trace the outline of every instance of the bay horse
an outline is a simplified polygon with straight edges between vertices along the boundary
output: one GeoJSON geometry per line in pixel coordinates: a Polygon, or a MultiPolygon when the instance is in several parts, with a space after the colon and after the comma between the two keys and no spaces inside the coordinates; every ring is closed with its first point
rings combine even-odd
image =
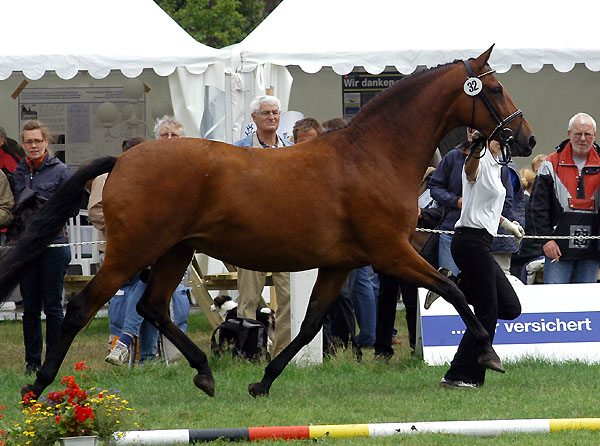
{"type": "Polygon", "coordinates": [[[247,269],[266,271],[297,271],[318,268],[318,277],[311,294],[306,316],[298,336],[267,365],[262,381],[248,385],[251,396],[268,395],[271,385],[298,351],[315,336],[351,269],[371,264],[377,270],[435,291],[452,303],[481,347],[480,365],[503,372],[502,362],[493,350],[488,334],[473,314],[460,290],[419,256],[409,243],[417,222],[417,188],[440,139],[451,130],[466,124],[510,147],[514,155],[529,156],[536,141],[529,126],[487,64],[493,46],[477,58],[450,63],[406,77],[365,106],[348,127],[287,148],[272,150],[235,147],[226,143],[188,138],[145,142],[117,157],[103,157],[78,170],[32,219],[25,232],[0,261],[0,296],[5,297],[17,284],[31,262],[49,244],[70,215],[77,214],[86,181],[110,171],[103,193],[103,201],[106,229],[105,261],[91,282],[68,304],[59,340],[42,365],[33,384],[25,384],[21,391],[39,396],[54,379],[75,336],[127,280],[148,266],[152,267],[147,289],[136,307],[139,313],[154,324],[182,353],[196,371],[193,384],[212,397],[216,386],[204,352],[173,324],[168,315],[169,299],[196,251],[247,269]]]}

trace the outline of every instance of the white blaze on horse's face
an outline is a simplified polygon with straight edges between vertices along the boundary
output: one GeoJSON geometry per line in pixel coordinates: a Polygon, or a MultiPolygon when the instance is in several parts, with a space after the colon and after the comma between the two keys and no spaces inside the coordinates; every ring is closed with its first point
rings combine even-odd
{"type": "Polygon", "coordinates": [[[274,133],[278,129],[280,118],[280,112],[277,105],[264,103],[260,105],[259,112],[251,115],[257,127],[260,132],[270,133],[274,133]]]}

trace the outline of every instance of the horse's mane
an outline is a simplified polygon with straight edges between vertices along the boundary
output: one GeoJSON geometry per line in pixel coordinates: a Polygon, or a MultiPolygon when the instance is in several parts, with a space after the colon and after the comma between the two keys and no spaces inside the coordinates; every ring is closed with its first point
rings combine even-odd
{"type": "Polygon", "coordinates": [[[438,65],[424,70],[417,71],[403,78],[368,102],[353,119],[349,125],[351,127],[360,126],[363,120],[368,118],[374,110],[381,114],[381,108],[392,96],[394,99],[394,103],[400,105],[408,103],[413,98],[419,94],[422,88],[418,87],[417,83],[428,83],[445,72],[442,68],[454,65],[463,61],[457,59],[452,62],[438,65]]]}

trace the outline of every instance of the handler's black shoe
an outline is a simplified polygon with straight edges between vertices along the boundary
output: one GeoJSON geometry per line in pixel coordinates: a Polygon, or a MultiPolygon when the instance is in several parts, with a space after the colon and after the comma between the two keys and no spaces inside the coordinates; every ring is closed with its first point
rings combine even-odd
{"type": "MultiPolygon", "coordinates": [[[[427,294],[426,297],[425,301],[424,306],[425,309],[429,309],[430,307],[433,303],[440,295],[430,290],[427,294]]],[[[439,272],[446,277],[452,280],[456,283],[456,278],[450,270],[444,267],[440,267],[437,272],[439,272]]]]}
{"type": "Polygon", "coordinates": [[[465,382],[461,380],[455,380],[457,381],[446,379],[447,378],[442,378],[440,382],[440,387],[447,388],[476,388],[480,386],[479,384],[475,383],[471,383],[465,382]]]}

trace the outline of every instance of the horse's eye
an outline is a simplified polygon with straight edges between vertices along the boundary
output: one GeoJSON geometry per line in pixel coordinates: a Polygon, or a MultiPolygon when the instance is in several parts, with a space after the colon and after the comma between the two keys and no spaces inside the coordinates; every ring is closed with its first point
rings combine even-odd
{"type": "Polygon", "coordinates": [[[503,94],[503,90],[502,86],[498,86],[490,89],[490,93],[493,94],[501,95],[503,94]]]}

